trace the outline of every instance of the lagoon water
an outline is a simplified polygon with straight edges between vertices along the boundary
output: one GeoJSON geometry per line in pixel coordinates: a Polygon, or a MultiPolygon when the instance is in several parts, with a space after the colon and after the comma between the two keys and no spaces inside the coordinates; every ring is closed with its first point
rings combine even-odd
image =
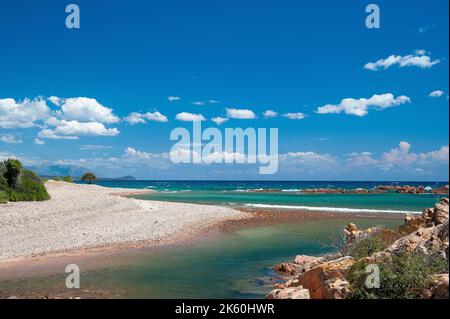
{"type": "MultiPolygon", "coordinates": [[[[180,245],[143,249],[136,255],[130,256],[125,264],[88,271],[81,271],[81,288],[106,292],[107,296],[126,298],[263,298],[272,288],[276,275],[272,269],[275,264],[292,260],[297,254],[320,255],[330,251],[330,239],[333,234],[338,234],[347,223],[355,220],[345,219],[334,219],[330,220],[318,220],[295,224],[281,224],[263,227],[243,229],[180,245]]],[[[0,283],[8,293],[13,294],[22,291],[47,291],[64,290],[65,276],[61,274],[45,278],[23,279],[16,281],[0,283]]],[[[385,225],[390,227],[400,224],[401,220],[370,220],[357,220],[359,226],[385,225]]],[[[78,263],[74,258],[73,263],[78,263]]]]}

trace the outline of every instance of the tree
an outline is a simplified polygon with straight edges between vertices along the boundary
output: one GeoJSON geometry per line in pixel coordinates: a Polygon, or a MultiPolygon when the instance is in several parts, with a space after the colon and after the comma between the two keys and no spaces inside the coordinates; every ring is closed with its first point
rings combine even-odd
{"type": "Polygon", "coordinates": [[[8,186],[12,188],[16,185],[17,181],[22,169],[22,166],[19,160],[9,159],[4,163],[6,170],[4,174],[5,179],[7,180],[8,186]]]}
{"type": "Polygon", "coordinates": [[[85,173],[82,177],[81,180],[84,181],[88,182],[90,184],[94,181],[96,180],[96,176],[92,173],[90,172],[85,173]]]}

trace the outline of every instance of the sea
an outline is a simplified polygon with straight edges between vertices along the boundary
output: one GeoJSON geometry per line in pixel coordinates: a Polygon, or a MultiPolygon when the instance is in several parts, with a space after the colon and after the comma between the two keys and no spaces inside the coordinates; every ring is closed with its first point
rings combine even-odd
{"type": "Polygon", "coordinates": [[[155,190],[151,194],[132,196],[141,199],[221,205],[243,207],[308,210],[313,211],[320,211],[374,213],[420,213],[424,208],[432,206],[439,199],[440,195],[432,194],[400,194],[393,192],[374,194],[301,194],[301,190],[310,189],[328,188],[354,190],[359,189],[367,189],[372,190],[381,185],[399,185],[422,186],[434,189],[443,186],[448,183],[436,182],[408,182],[376,181],[366,182],[344,181],[252,181],[137,181],[99,180],[94,183],[102,186],[116,188],[133,188],[155,190]]]}

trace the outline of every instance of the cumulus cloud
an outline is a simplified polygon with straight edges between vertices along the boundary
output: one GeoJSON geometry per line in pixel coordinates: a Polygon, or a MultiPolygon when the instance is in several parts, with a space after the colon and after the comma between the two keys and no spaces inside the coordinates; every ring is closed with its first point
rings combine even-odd
{"type": "Polygon", "coordinates": [[[181,99],[180,97],[176,96],[168,96],[168,98],[167,98],[169,102],[180,101],[181,99]]]}
{"type": "Polygon", "coordinates": [[[70,98],[60,99],[61,107],[61,117],[67,120],[71,120],[91,122],[110,123],[117,123],[120,119],[114,115],[112,109],[104,106],[99,103],[96,99],[84,97],[77,97],[75,98],[70,98]]]}
{"type": "Polygon", "coordinates": [[[38,138],[49,139],[66,139],[71,140],[78,139],[78,135],[105,136],[117,136],[120,132],[115,128],[106,128],[103,123],[93,122],[86,122],[70,121],[62,120],[57,122],[55,129],[44,129],[39,132],[38,138]]]}
{"type": "Polygon", "coordinates": [[[400,67],[411,67],[413,66],[421,68],[430,68],[436,64],[440,63],[440,59],[432,60],[430,56],[425,55],[427,51],[423,50],[416,50],[415,54],[411,55],[402,56],[396,55],[391,55],[384,59],[380,59],[375,62],[369,62],[363,67],[367,70],[376,71],[382,69],[387,69],[392,66],[397,65],[400,67]]]}
{"type": "Polygon", "coordinates": [[[10,134],[0,134],[0,142],[3,142],[9,144],[18,144],[22,143],[22,140],[18,138],[14,135],[10,134]]]}
{"type": "Polygon", "coordinates": [[[306,115],[303,113],[297,112],[299,113],[289,113],[283,114],[283,117],[293,120],[300,120],[305,119],[306,115]]]}
{"type": "Polygon", "coordinates": [[[136,149],[129,147],[128,146],[125,150],[125,156],[141,160],[148,160],[152,157],[151,156],[149,153],[136,150],[136,149]]]}
{"type": "Polygon", "coordinates": [[[187,122],[194,121],[204,121],[206,120],[204,116],[201,114],[196,114],[185,112],[181,112],[176,115],[175,119],[179,121],[183,121],[187,122]]]}
{"type": "Polygon", "coordinates": [[[273,118],[278,116],[278,113],[272,110],[266,110],[263,114],[264,118],[273,118]]]}
{"type": "Polygon", "coordinates": [[[422,163],[432,162],[435,161],[448,164],[449,160],[449,146],[442,146],[439,150],[427,152],[428,153],[420,153],[419,156],[419,161],[422,163]]]}
{"type": "Polygon", "coordinates": [[[124,122],[125,121],[132,125],[139,124],[144,124],[148,121],[161,122],[168,122],[168,120],[166,116],[157,111],[153,112],[151,112],[143,113],[134,112],[130,113],[127,117],[124,118],[124,122]]]}
{"type": "Polygon", "coordinates": [[[220,125],[228,121],[229,119],[227,118],[219,117],[215,117],[210,120],[212,121],[218,125],[220,125]]]}
{"type": "Polygon", "coordinates": [[[358,99],[350,98],[343,99],[338,105],[330,104],[323,106],[317,108],[316,113],[322,114],[339,113],[343,112],[347,114],[358,116],[364,116],[368,114],[369,108],[381,109],[385,109],[391,107],[411,102],[410,98],[406,96],[402,95],[395,98],[393,94],[389,93],[385,93],[387,94],[375,95],[370,98],[362,98],[358,99]]]}
{"type": "MultiPolygon", "coordinates": [[[[0,99],[0,128],[6,129],[39,127],[42,131],[38,134],[37,139],[62,139],[73,140],[78,138],[78,135],[113,136],[118,135],[119,131],[115,128],[106,128],[104,124],[110,124],[118,122],[119,118],[113,114],[113,110],[100,104],[96,99],[83,97],[69,98],[61,98],[54,96],[46,99],[39,97],[32,100],[27,98],[18,102],[12,98],[0,99]],[[52,110],[47,104],[47,100],[58,107],[52,110]]],[[[147,114],[147,118],[156,120],[160,119],[159,114],[156,113],[152,114],[147,114]]]]}
{"type": "Polygon", "coordinates": [[[38,138],[35,138],[34,140],[34,144],[39,145],[45,145],[45,142],[42,140],[38,138]]]}
{"type": "Polygon", "coordinates": [[[25,99],[20,101],[17,101],[11,98],[7,98],[5,99],[0,99],[0,128],[10,129],[15,128],[29,128],[37,126],[38,121],[48,118],[50,115],[50,109],[42,98],[37,98],[33,100],[29,99],[25,99]]]}
{"type": "Polygon", "coordinates": [[[196,101],[192,102],[193,105],[200,106],[204,106],[205,104],[205,102],[201,101],[196,101]]]}
{"type": "Polygon", "coordinates": [[[383,163],[389,165],[409,165],[417,161],[418,157],[417,154],[410,153],[411,145],[407,142],[403,141],[399,143],[398,147],[391,149],[390,151],[383,154],[382,159],[383,163]]]}
{"type": "Polygon", "coordinates": [[[229,118],[238,119],[255,119],[256,117],[255,113],[251,110],[247,109],[245,109],[227,108],[226,110],[228,119],[229,118]]]}
{"type": "Polygon", "coordinates": [[[441,97],[444,93],[443,91],[439,90],[434,90],[436,91],[432,91],[429,95],[429,97],[441,97]]]}

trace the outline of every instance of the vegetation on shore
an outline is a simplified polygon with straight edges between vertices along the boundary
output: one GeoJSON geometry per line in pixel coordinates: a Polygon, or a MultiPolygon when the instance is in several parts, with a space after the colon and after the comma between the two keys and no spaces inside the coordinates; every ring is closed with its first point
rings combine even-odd
{"type": "Polygon", "coordinates": [[[0,203],[5,203],[9,201],[15,202],[16,201],[41,201],[48,200],[50,197],[40,177],[32,171],[24,169],[20,161],[15,159],[9,159],[3,162],[0,162],[0,203]]]}
{"type": "Polygon", "coordinates": [[[89,183],[89,184],[96,180],[96,176],[92,173],[90,172],[85,173],[82,177],[81,180],[89,183]]]}

